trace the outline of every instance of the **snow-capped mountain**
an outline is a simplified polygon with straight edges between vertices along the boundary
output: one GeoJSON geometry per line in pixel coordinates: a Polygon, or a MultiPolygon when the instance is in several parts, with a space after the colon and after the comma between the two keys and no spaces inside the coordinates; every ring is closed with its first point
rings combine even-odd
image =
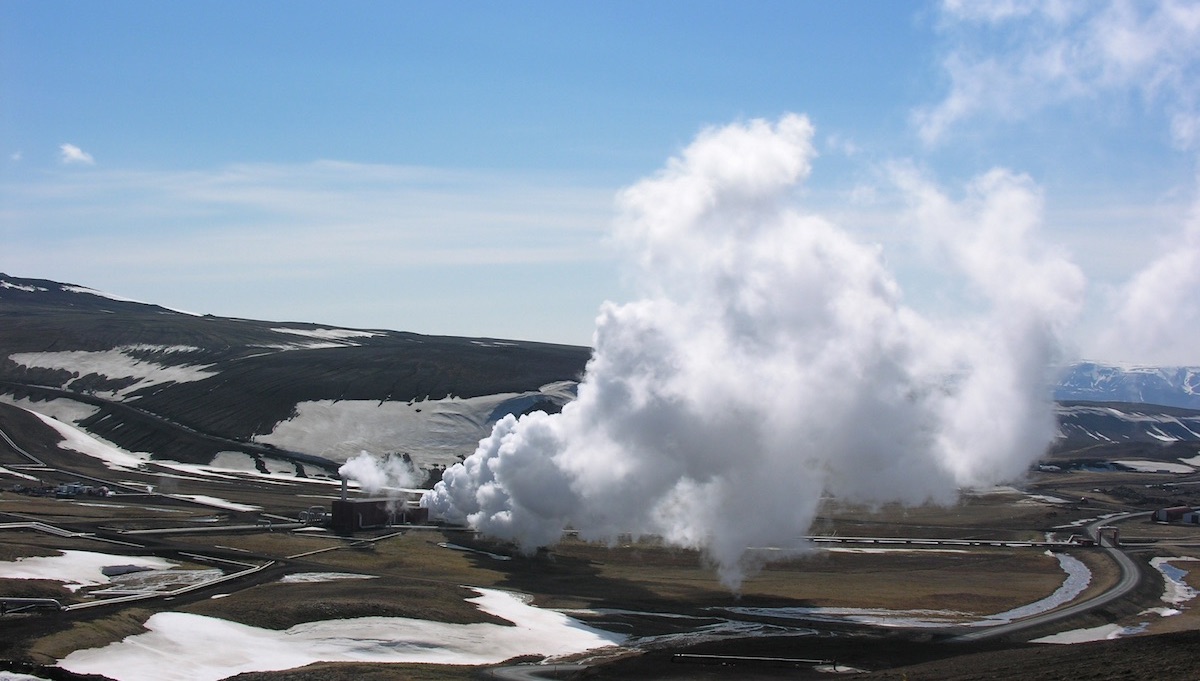
{"type": "Polygon", "coordinates": [[[1073,365],[1065,372],[1053,395],[1057,401],[1122,402],[1160,405],[1200,410],[1200,367],[1156,367],[1107,365],[1090,362],[1082,362],[1073,365]]]}

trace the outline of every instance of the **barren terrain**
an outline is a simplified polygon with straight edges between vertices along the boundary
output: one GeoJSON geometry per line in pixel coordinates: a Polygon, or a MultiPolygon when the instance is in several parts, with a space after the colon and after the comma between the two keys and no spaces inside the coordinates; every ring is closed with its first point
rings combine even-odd
{"type": "MultiPolygon", "coordinates": [[[[1153,659],[1157,678],[1193,678],[1200,621],[1189,600],[1166,604],[1163,576],[1149,566],[1152,557],[1200,557],[1200,531],[1194,526],[1156,524],[1140,516],[1119,524],[1125,547],[1141,567],[1141,585],[1130,595],[1097,611],[1000,639],[959,645],[951,639],[993,617],[1056,594],[1066,578],[1058,555],[1072,556],[1087,569],[1089,582],[1071,600],[1079,603],[1115,585],[1120,571],[1101,548],[1063,545],[1053,551],[1030,543],[1083,537],[1085,520],[1141,509],[1114,489],[1186,489],[1196,476],[1125,472],[1033,473],[1019,487],[968,493],[953,507],[863,509],[830,502],[813,532],[819,540],[811,552],[767,563],[734,594],[721,587],[700,553],[664,546],[653,538],[631,538],[612,547],[590,544],[569,536],[551,549],[526,557],[507,545],[452,527],[394,527],[347,537],[295,522],[299,512],[337,496],[333,481],[187,475],[168,469],[113,470],[92,458],[55,447],[55,432],[19,408],[0,406],[0,428],[45,465],[37,466],[7,445],[0,451],[0,467],[53,484],[80,479],[106,481],[116,493],[102,498],[49,499],[10,491],[24,479],[6,476],[0,503],[0,562],[57,555],[63,549],[126,556],[155,556],[175,562],[174,572],[218,569],[222,575],[247,574],[182,593],[66,611],[30,610],[0,616],[0,652],[12,670],[52,667],[75,651],[100,648],[141,633],[154,613],[190,613],[272,631],[313,622],[375,618],[506,626],[508,622],[473,605],[471,588],[497,588],[529,595],[532,604],[617,636],[622,644],[565,658],[590,664],[580,678],[828,678],[817,666],[785,662],[797,658],[832,661],[875,678],[1072,678],[1124,678],[1153,659]],[[1026,643],[1038,636],[1111,624],[1126,632],[1116,640],[1066,646],[1026,643]],[[294,582],[285,576],[345,573],[369,578],[294,582]],[[763,661],[674,657],[681,653],[781,660],[763,661]],[[204,500],[216,499],[262,510],[236,512],[204,500]],[[33,521],[63,531],[57,534],[25,524],[33,521]]],[[[238,678],[473,678],[494,665],[320,662],[292,670],[246,672],[238,678]]],[[[53,598],[66,607],[103,601],[102,584],[70,590],[54,579],[0,579],[0,595],[10,598],[53,598]]],[[[1186,585],[1200,586],[1187,561],[1176,561],[1186,585]]],[[[44,678],[66,678],[64,671],[40,669],[44,678]]]]}

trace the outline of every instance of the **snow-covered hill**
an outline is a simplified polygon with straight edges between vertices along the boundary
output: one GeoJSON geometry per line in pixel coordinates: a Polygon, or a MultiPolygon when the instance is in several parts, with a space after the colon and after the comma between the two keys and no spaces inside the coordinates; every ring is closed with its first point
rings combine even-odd
{"type": "Polygon", "coordinates": [[[1081,402],[1062,402],[1056,407],[1060,434],[1064,443],[1078,447],[1100,444],[1169,444],[1179,442],[1200,442],[1200,411],[1145,404],[1081,402]]]}
{"type": "Polygon", "coordinates": [[[63,420],[127,451],[196,464],[207,464],[220,454],[238,450],[255,458],[261,470],[271,469],[274,453],[335,464],[364,450],[374,453],[403,452],[424,465],[451,463],[471,452],[498,417],[538,409],[554,411],[573,398],[574,385],[591,353],[588,348],[519,341],[441,337],[385,330],[344,329],[306,323],[261,321],[192,315],[99,292],[82,286],[0,275],[0,400],[63,420]]]}

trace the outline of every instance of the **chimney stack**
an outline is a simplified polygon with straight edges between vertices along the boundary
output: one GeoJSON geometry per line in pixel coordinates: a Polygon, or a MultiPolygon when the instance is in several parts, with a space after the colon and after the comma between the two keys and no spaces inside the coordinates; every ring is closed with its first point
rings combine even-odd
{"type": "Polygon", "coordinates": [[[341,501],[347,501],[348,495],[348,479],[345,477],[341,477],[341,501]]]}

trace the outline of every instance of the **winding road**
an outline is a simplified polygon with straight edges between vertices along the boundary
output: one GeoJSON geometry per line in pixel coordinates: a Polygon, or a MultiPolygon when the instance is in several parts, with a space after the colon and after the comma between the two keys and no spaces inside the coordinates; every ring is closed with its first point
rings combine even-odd
{"type": "MultiPolygon", "coordinates": [[[[1063,620],[1106,605],[1125,596],[1137,587],[1141,574],[1137,564],[1118,546],[1101,546],[1099,539],[1100,528],[1137,517],[1150,516],[1151,511],[1126,513],[1097,520],[1086,526],[1086,534],[1108,553],[1120,568],[1121,576],[1118,582],[1108,590],[1091,598],[1048,612],[1019,620],[978,629],[953,637],[949,641],[960,643],[974,642],[1009,635],[1053,622],[1063,620]]],[[[584,669],[585,665],[544,665],[530,664],[494,668],[486,671],[490,678],[514,681],[536,681],[557,678],[566,670],[575,671],[584,669]]],[[[876,538],[867,541],[917,543],[937,543],[938,540],[925,540],[876,538]]],[[[1012,545],[1016,542],[981,542],[985,544],[1012,545]]]]}
{"type": "MultiPolygon", "coordinates": [[[[981,629],[957,636],[951,640],[958,642],[968,642],[1003,636],[1071,617],[1103,606],[1125,596],[1137,586],[1140,578],[1140,572],[1136,563],[1118,546],[1103,547],[1118,565],[1121,571],[1121,578],[1112,588],[1094,597],[1048,612],[1024,619],[981,629]]],[[[1086,527],[1087,534],[1100,545],[1098,535],[1101,527],[1137,517],[1150,516],[1151,511],[1127,513],[1095,521],[1086,527]]]]}

